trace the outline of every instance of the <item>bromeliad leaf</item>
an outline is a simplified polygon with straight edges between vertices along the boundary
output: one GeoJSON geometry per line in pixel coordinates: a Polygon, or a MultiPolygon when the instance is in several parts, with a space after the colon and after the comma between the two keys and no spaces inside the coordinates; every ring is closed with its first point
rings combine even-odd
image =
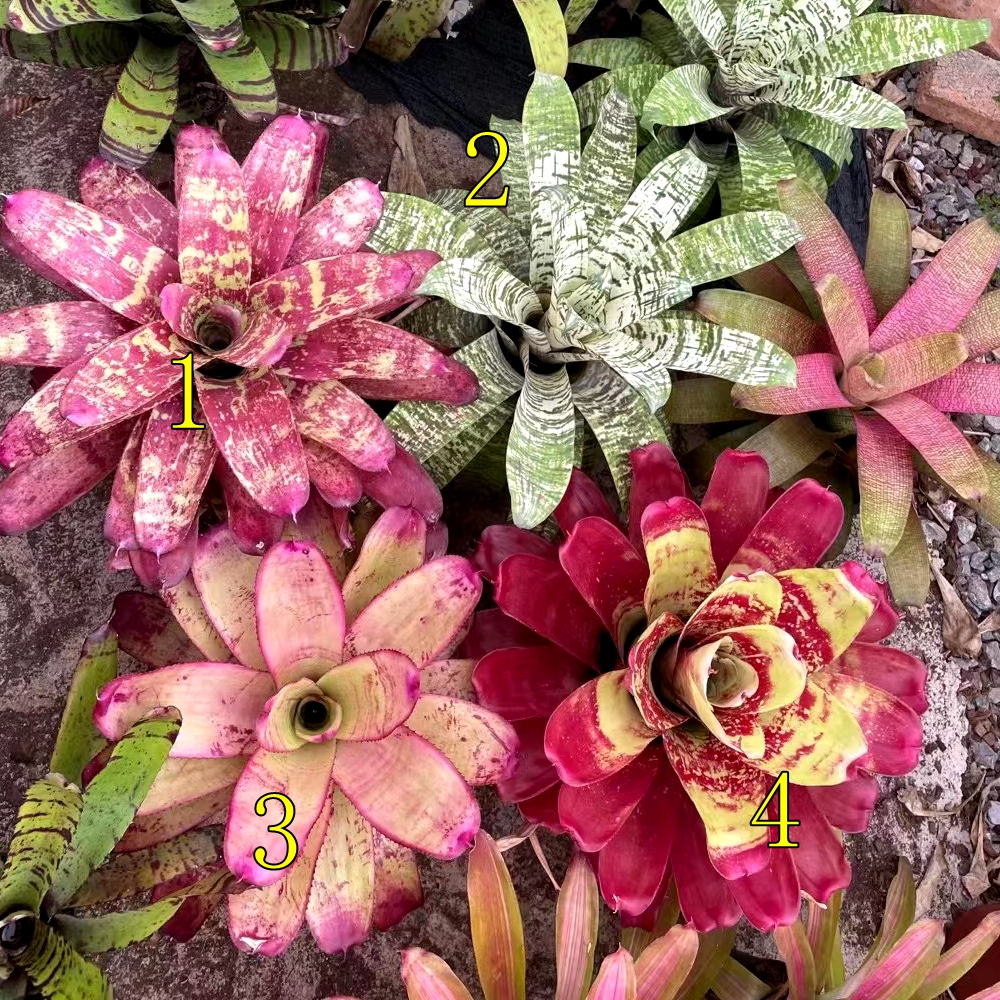
{"type": "Polygon", "coordinates": [[[432,268],[425,277],[420,288],[420,294],[439,296],[465,311],[481,313],[505,322],[521,325],[542,313],[542,306],[535,292],[501,267],[488,261],[471,259],[458,258],[443,261],[432,268]]]}
{"type": "Polygon", "coordinates": [[[377,253],[391,253],[405,249],[418,248],[431,250],[443,257],[482,257],[486,259],[492,256],[490,245],[469,225],[446,207],[414,196],[389,192],[384,195],[382,214],[377,227],[368,238],[368,243],[377,253]]]}
{"type": "Polygon", "coordinates": [[[216,52],[202,45],[201,52],[209,68],[240,114],[251,120],[259,120],[278,113],[278,100],[275,84],[266,59],[251,37],[245,35],[237,46],[222,52],[216,52]]]}
{"type": "Polygon", "coordinates": [[[669,71],[661,77],[652,89],[643,105],[642,126],[650,131],[655,125],[685,126],[707,121],[730,113],[734,108],[720,106],[708,95],[712,75],[704,65],[690,64],[669,71]]]}
{"type": "Polygon", "coordinates": [[[105,767],[97,774],[84,793],[81,815],[72,844],[60,861],[50,896],[54,908],[59,909],[72,898],[91,874],[108,856],[129,825],[168,754],[180,728],[178,712],[161,708],[148,719],[133,726],[117,744],[105,767]]]}

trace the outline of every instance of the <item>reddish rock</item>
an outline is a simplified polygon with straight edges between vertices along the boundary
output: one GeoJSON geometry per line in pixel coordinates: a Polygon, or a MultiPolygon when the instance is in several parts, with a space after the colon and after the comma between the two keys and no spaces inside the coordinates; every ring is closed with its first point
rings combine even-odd
{"type": "Polygon", "coordinates": [[[1000,59],[1000,0],[904,0],[904,7],[908,13],[927,14],[965,19],[978,19],[982,18],[991,20],[993,27],[991,37],[976,49],[994,58],[1000,59]]]}
{"type": "Polygon", "coordinates": [[[924,64],[921,69],[915,104],[919,112],[975,136],[1000,145],[1000,107],[994,97],[1000,93],[1000,62],[970,50],[955,53],[924,64]]]}

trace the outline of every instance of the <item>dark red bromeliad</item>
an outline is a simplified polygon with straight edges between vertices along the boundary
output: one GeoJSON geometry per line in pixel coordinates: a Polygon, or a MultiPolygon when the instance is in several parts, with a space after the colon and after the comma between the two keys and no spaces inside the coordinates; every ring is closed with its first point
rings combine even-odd
{"type": "MultiPolygon", "coordinates": [[[[685,918],[699,931],[733,925],[743,915],[763,930],[795,921],[802,892],[822,903],[851,880],[840,834],[866,830],[877,796],[873,774],[902,775],[913,769],[919,756],[926,670],[921,660],[880,643],[899,621],[883,589],[854,561],[833,569],[816,568],[843,526],[840,498],[809,479],[782,491],[770,491],[767,463],[756,453],[724,452],[700,506],[669,448],[654,443],[630,454],[634,475],[627,536],[597,486],[577,469],[555,516],[565,536],[559,545],[509,525],[486,530],[474,561],[493,584],[496,607],[480,613],[465,644],[465,655],[480,657],[473,679],[482,703],[512,721],[522,744],[517,768],[498,787],[530,820],[569,832],[584,851],[595,853],[602,895],[610,905],[640,922],[653,916],[673,880],[685,918]],[[788,772],[787,805],[797,849],[770,848],[778,832],[753,820],[781,773],[788,772]]],[[[778,817],[779,795],[774,795],[766,815],[778,817]]]]}

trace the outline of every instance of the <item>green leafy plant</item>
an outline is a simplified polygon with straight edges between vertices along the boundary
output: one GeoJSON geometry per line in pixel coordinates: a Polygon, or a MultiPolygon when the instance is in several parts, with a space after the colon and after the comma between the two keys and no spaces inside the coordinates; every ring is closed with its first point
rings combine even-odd
{"type": "Polygon", "coordinates": [[[655,136],[651,160],[680,148],[686,139],[680,129],[693,125],[724,135],[731,151],[717,177],[724,211],[775,207],[775,182],[797,174],[825,194],[825,177],[808,147],[820,150],[830,161],[829,179],[851,158],[851,128],[905,128],[905,112],[886,99],[845,77],[878,72],[973,46],[989,37],[990,22],[885,13],[862,14],[870,0],[736,0],[659,0],[669,17],[650,10],[642,14],[642,38],[602,38],[584,41],[570,49],[570,60],[610,70],[584,86],[576,94],[583,126],[593,125],[605,95],[616,88],[642,107],[641,125],[655,136]]]}
{"type": "Polygon", "coordinates": [[[930,473],[995,523],[1000,522],[1000,466],[963,435],[950,418],[951,412],[1000,414],[1000,367],[974,359],[1000,348],[1000,291],[983,294],[1000,258],[1000,231],[989,217],[978,218],[951,237],[911,285],[909,280],[910,250],[909,221],[903,203],[893,195],[877,191],[872,203],[870,235],[863,269],[847,236],[823,201],[799,179],[779,184],[780,202],[806,234],[796,248],[801,268],[790,271],[807,297],[817,301],[822,324],[813,320],[789,278],[773,266],[741,278],[754,293],[712,289],[700,293],[694,308],[706,318],[771,337],[796,356],[797,384],[793,389],[735,385],[731,401],[741,410],[778,418],[742,445],[782,454],[783,474],[797,475],[824,450],[838,451],[857,470],[862,537],[868,550],[884,558],[893,594],[900,603],[920,606],[926,598],[930,573],[926,546],[913,502],[914,469],[930,473]]]}
{"type": "Polygon", "coordinates": [[[381,252],[419,247],[434,251],[445,259],[427,273],[419,292],[446,300],[418,311],[410,328],[460,348],[454,356],[478,375],[481,398],[458,414],[425,404],[397,406],[386,420],[401,444],[425,464],[440,485],[452,479],[510,419],[506,464],[515,523],[530,528],[546,518],[563,497],[588,424],[605,454],[623,501],[628,495],[629,449],[668,436],[658,412],[670,394],[670,369],[734,377],[765,385],[790,384],[789,357],[765,338],[712,325],[674,306],[688,298],[694,285],[721,278],[777,256],[798,239],[798,229],[779,212],[740,213],[676,234],[710,189],[716,170],[689,147],[659,162],[634,190],[636,123],[629,101],[614,92],[604,101],[599,122],[581,153],[579,119],[570,91],[561,78],[538,72],[527,95],[522,122],[494,121],[509,146],[502,179],[508,190],[507,214],[496,207],[465,207],[466,192],[443,190],[429,199],[387,194],[381,222],[368,243],[381,252]]]}
{"type": "Polygon", "coordinates": [[[88,638],[75,672],[50,766],[52,772],[28,788],[0,880],[0,996],[7,1000],[27,996],[55,997],[61,1000],[111,1000],[111,989],[100,969],[83,956],[118,949],[151,936],[176,915],[187,898],[222,892],[231,876],[219,870],[145,906],[92,915],[81,913],[79,908],[118,902],[217,862],[218,853],[214,840],[206,831],[195,831],[150,850],[109,858],[147,794],[179,731],[179,717],[174,710],[157,709],[131,727],[81,793],[80,786],[89,761],[104,743],[90,720],[99,687],[117,674],[117,645],[114,633],[104,628],[88,638]]]}
{"type": "Polygon", "coordinates": [[[278,114],[279,106],[273,70],[310,70],[340,65],[361,42],[378,0],[356,0],[351,10],[336,23],[345,8],[335,0],[259,2],[250,0],[98,0],[93,3],[63,3],[58,0],[0,0],[0,48],[15,59],[75,68],[87,68],[127,63],[106,111],[100,141],[101,154],[131,169],[145,163],[164,137],[173,120],[183,121],[198,116],[198,82],[214,80],[243,117],[256,120],[278,114]]]}

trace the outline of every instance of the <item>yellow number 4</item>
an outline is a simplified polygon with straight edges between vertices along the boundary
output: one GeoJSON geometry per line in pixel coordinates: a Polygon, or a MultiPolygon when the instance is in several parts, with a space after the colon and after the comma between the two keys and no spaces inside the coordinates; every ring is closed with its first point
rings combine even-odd
{"type": "Polygon", "coordinates": [[[775,842],[770,842],[769,847],[783,847],[790,848],[799,846],[797,842],[791,842],[788,838],[788,827],[800,825],[800,821],[788,819],[788,793],[789,775],[788,771],[783,771],[772,786],[757,812],[750,822],[751,826],[762,827],[775,826],[779,828],[779,839],[775,842]],[[778,819],[767,819],[767,807],[777,791],[778,795],[778,819]]]}
{"type": "Polygon", "coordinates": [[[470,139],[467,144],[467,155],[472,158],[478,157],[477,140],[486,137],[492,138],[497,144],[497,156],[495,164],[469,194],[465,200],[465,207],[497,206],[506,207],[508,203],[509,187],[505,186],[500,196],[491,198],[476,195],[501,168],[509,155],[509,149],[507,141],[501,134],[493,131],[485,131],[477,134],[470,139]]]}
{"type": "Polygon", "coordinates": [[[193,357],[190,353],[182,358],[172,359],[171,364],[183,366],[182,400],[183,404],[183,415],[181,423],[171,424],[172,429],[204,429],[206,425],[195,422],[193,418],[193,357]]]}
{"type": "Polygon", "coordinates": [[[285,795],[281,793],[267,793],[259,798],[255,804],[255,811],[258,816],[266,816],[268,802],[272,800],[278,801],[283,806],[284,812],[281,820],[277,823],[267,827],[268,832],[280,834],[284,838],[286,845],[286,857],[279,863],[269,863],[266,859],[266,849],[262,846],[255,848],[253,855],[254,861],[263,868],[270,870],[281,870],[291,865],[297,856],[298,846],[296,838],[287,828],[294,819],[295,813],[295,807],[291,800],[285,795]]]}

